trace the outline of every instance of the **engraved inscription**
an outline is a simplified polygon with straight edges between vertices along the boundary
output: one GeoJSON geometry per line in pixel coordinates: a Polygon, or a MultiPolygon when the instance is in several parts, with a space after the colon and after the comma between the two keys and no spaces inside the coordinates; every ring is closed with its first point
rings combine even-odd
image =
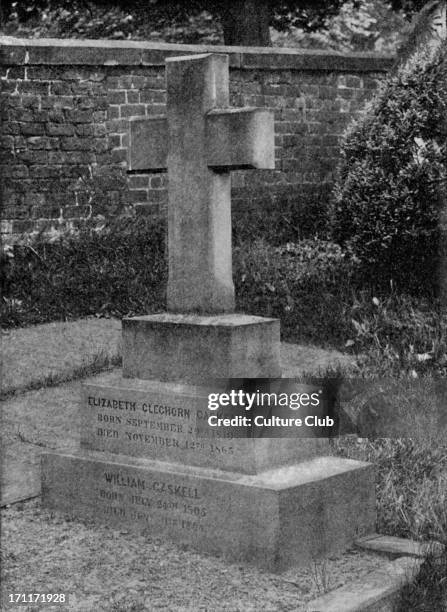
{"type": "Polygon", "coordinates": [[[175,447],[179,448],[179,443],[177,439],[173,438],[169,438],[139,433],[131,433],[126,431],[124,432],[126,436],[129,441],[143,442],[148,444],[152,444],[160,446],[171,447],[175,447]]]}
{"type": "Polygon", "coordinates": [[[155,429],[159,430],[179,433],[183,433],[183,428],[182,424],[176,423],[171,423],[155,421],[150,421],[146,419],[132,418],[126,418],[125,425],[133,427],[147,429],[155,429]]]}
{"type": "Polygon", "coordinates": [[[143,412],[147,412],[151,414],[155,414],[190,419],[190,411],[191,410],[177,407],[173,407],[166,405],[161,405],[155,404],[155,405],[143,403],[141,407],[143,412]]]}
{"type": "Polygon", "coordinates": [[[96,431],[97,436],[102,437],[111,438],[109,437],[115,438],[119,438],[119,432],[116,430],[100,428],[97,428],[96,431]]]}
{"type": "Polygon", "coordinates": [[[201,521],[206,520],[208,510],[204,502],[203,495],[198,488],[190,485],[165,479],[155,478],[151,479],[138,477],[125,472],[111,470],[103,472],[98,493],[98,500],[100,509],[104,516],[126,518],[146,523],[150,527],[160,526],[168,530],[174,529],[178,530],[193,531],[202,527],[201,521]]]}
{"type": "Polygon", "coordinates": [[[184,398],[185,406],[172,404],[162,396],[155,397],[149,402],[143,395],[131,397],[105,397],[104,391],[95,392],[90,391],[87,396],[85,416],[89,425],[85,426],[88,447],[135,455],[158,457],[157,452],[163,452],[165,456],[178,456],[183,453],[213,457],[232,456],[235,450],[231,443],[233,439],[232,433],[211,430],[209,440],[198,436],[200,425],[210,414],[203,404],[203,398],[194,399],[189,397],[184,398]]]}
{"type": "Polygon", "coordinates": [[[89,396],[88,399],[88,405],[95,406],[105,408],[110,408],[118,410],[125,410],[136,411],[136,402],[131,402],[125,401],[106,398],[89,396]]]}

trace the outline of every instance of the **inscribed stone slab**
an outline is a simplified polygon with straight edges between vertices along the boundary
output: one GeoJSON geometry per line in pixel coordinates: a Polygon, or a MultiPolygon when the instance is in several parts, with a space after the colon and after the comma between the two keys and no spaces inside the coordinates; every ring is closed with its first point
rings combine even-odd
{"type": "Polygon", "coordinates": [[[219,469],[237,471],[248,474],[300,462],[322,454],[328,454],[328,442],[324,439],[253,439],[233,438],[231,431],[218,430],[214,431],[206,427],[206,421],[211,413],[208,409],[206,389],[177,384],[125,379],[118,375],[112,380],[108,375],[106,384],[97,382],[84,385],[81,407],[81,447],[92,450],[104,451],[179,463],[183,465],[194,465],[219,469]],[[204,429],[215,437],[208,439],[203,436],[204,429]]]}
{"type": "Polygon", "coordinates": [[[289,566],[306,564],[326,554],[340,551],[361,535],[371,531],[375,520],[374,497],[374,471],[372,466],[339,458],[319,458],[294,466],[273,470],[257,475],[245,475],[133,458],[89,451],[71,454],[43,454],[43,504],[49,508],[55,508],[74,516],[171,539],[180,544],[190,544],[202,551],[224,555],[233,561],[247,561],[273,571],[281,570],[289,566]]]}

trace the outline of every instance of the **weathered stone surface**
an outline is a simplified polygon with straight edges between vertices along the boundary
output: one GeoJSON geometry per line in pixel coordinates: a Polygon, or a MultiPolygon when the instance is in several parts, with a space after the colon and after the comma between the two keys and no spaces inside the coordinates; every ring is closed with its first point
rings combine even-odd
{"type": "Polygon", "coordinates": [[[375,571],[361,580],[350,583],[334,591],[328,593],[310,602],[307,606],[308,612],[393,612],[396,608],[400,592],[404,585],[410,583],[416,576],[422,561],[412,558],[400,558],[393,562],[384,563],[383,568],[375,571]]]}
{"type": "Polygon", "coordinates": [[[376,534],[373,534],[357,541],[356,546],[363,549],[383,554],[391,558],[406,556],[425,558],[428,554],[441,555],[443,550],[442,544],[436,541],[426,542],[420,542],[409,539],[376,534]]]}
{"type": "Polygon", "coordinates": [[[231,314],[215,316],[184,315],[165,313],[123,319],[123,376],[128,378],[155,379],[163,381],[179,381],[200,384],[211,378],[240,378],[275,377],[280,376],[279,320],[246,315],[231,314]]]}
{"type": "Polygon", "coordinates": [[[273,113],[266,109],[252,114],[242,110],[242,120],[237,118],[241,111],[235,108],[229,113],[229,56],[214,53],[183,57],[170,58],[166,60],[168,169],[169,182],[168,199],[168,255],[169,271],[167,291],[167,307],[170,312],[189,312],[212,313],[233,312],[235,304],[232,271],[231,240],[231,184],[229,171],[233,168],[263,167],[274,168],[274,144],[273,113]],[[209,116],[209,111],[224,110],[224,115],[209,116]],[[215,143],[210,140],[219,137],[218,130],[222,130],[223,140],[215,143]],[[224,155],[220,157],[216,154],[216,149],[221,143],[224,155]],[[235,147],[234,155],[230,155],[231,146],[235,147]]]}
{"type": "Polygon", "coordinates": [[[42,493],[44,505],[78,517],[94,519],[112,526],[161,535],[181,544],[190,544],[203,551],[224,555],[232,560],[244,560],[274,571],[309,562],[326,554],[345,549],[358,534],[370,531],[374,523],[373,466],[338,458],[319,458],[294,466],[271,470],[258,475],[248,475],[198,468],[85,451],[81,454],[44,454],[42,493]]]}
{"type": "Polygon", "coordinates": [[[213,110],[206,116],[206,149],[208,166],[217,169],[275,169],[274,138],[274,125],[273,114],[265,109],[253,108],[237,109],[213,110]]]}
{"type": "Polygon", "coordinates": [[[169,142],[168,165],[169,184],[168,197],[168,249],[169,271],[167,294],[167,309],[174,312],[226,312],[234,310],[234,289],[232,277],[231,244],[230,173],[217,174],[208,168],[204,146],[205,138],[205,115],[210,109],[229,106],[229,90],[228,57],[217,55],[200,55],[189,58],[167,60],[166,68],[167,86],[167,111],[169,142]]]}
{"type": "Polygon", "coordinates": [[[208,408],[208,389],[171,383],[125,379],[118,375],[112,379],[108,374],[103,385],[100,380],[83,386],[83,396],[81,404],[81,447],[93,450],[104,451],[177,463],[183,465],[193,465],[252,474],[268,469],[289,465],[328,453],[327,439],[262,439],[232,438],[232,431],[214,430],[206,427],[207,419],[212,413],[208,408]],[[214,436],[208,439],[203,435],[207,433],[214,436]]]}
{"type": "Polygon", "coordinates": [[[0,450],[0,507],[33,497],[38,496],[40,492],[40,454],[36,449],[36,445],[21,442],[17,442],[7,445],[3,439],[0,450]]]}
{"type": "Polygon", "coordinates": [[[131,171],[159,171],[166,170],[167,166],[168,137],[167,130],[167,124],[166,117],[156,117],[134,119],[130,121],[130,140],[128,152],[128,169],[131,171]]]}
{"type": "MultiPolygon", "coordinates": [[[[253,169],[275,169],[273,114],[264,109],[254,108],[238,109],[212,110],[205,116],[206,132],[206,159],[208,167],[218,170],[253,169]]],[[[160,171],[167,170],[168,141],[168,129],[166,117],[155,116],[146,118],[134,118],[130,120],[130,138],[128,154],[128,171],[160,171]]]]}
{"type": "Polygon", "coordinates": [[[311,53],[307,51],[294,49],[281,49],[281,54],[270,53],[270,49],[265,48],[252,48],[251,52],[242,52],[241,57],[241,66],[248,69],[264,69],[271,67],[286,69],[294,69],[298,67],[308,70],[321,70],[329,72],[336,71],[363,71],[366,64],[371,71],[388,70],[393,66],[393,57],[374,54],[365,54],[360,52],[344,53],[314,49],[311,53]]]}
{"type": "Polygon", "coordinates": [[[362,71],[371,70],[384,71],[390,69],[395,59],[391,56],[379,55],[372,53],[333,53],[325,51],[235,46],[195,45],[141,41],[49,39],[23,39],[1,36],[0,65],[19,61],[29,65],[84,65],[164,66],[166,57],[180,54],[224,53],[229,55],[231,66],[240,67],[243,60],[245,66],[259,65],[263,68],[280,67],[284,69],[304,68],[308,70],[317,70],[323,65],[325,70],[340,70],[341,66],[345,69],[362,71]]]}

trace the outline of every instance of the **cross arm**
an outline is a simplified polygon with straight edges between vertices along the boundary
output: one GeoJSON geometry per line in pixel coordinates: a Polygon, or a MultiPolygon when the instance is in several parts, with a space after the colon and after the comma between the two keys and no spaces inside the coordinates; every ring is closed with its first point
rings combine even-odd
{"type": "Polygon", "coordinates": [[[211,110],[206,116],[206,139],[207,163],[209,167],[218,171],[237,169],[275,169],[274,146],[274,116],[272,111],[260,108],[247,107],[242,109],[222,109],[211,110]]]}
{"type": "Polygon", "coordinates": [[[128,171],[146,171],[159,172],[167,170],[168,134],[167,119],[163,116],[152,116],[154,117],[136,118],[130,120],[128,159],[128,171]]]}
{"type": "MultiPolygon", "coordinates": [[[[260,108],[247,108],[240,109],[218,109],[209,111],[206,116],[205,129],[205,141],[207,165],[217,171],[224,171],[240,169],[275,169],[274,148],[274,117],[272,111],[260,108]]],[[[130,140],[128,154],[128,171],[147,171],[158,172],[167,170],[168,142],[168,128],[166,116],[155,116],[151,117],[130,119],[130,140]]]]}

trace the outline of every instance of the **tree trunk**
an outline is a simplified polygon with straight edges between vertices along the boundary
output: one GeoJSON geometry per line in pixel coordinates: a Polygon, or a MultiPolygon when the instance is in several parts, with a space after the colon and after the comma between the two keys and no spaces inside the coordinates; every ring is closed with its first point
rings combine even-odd
{"type": "Polygon", "coordinates": [[[272,9],[271,0],[225,0],[222,4],[220,15],[224,36],[224,44],[229,45],[254,46],[271,46],[270,33],[269,29],[272,13],[272,9]]]}

